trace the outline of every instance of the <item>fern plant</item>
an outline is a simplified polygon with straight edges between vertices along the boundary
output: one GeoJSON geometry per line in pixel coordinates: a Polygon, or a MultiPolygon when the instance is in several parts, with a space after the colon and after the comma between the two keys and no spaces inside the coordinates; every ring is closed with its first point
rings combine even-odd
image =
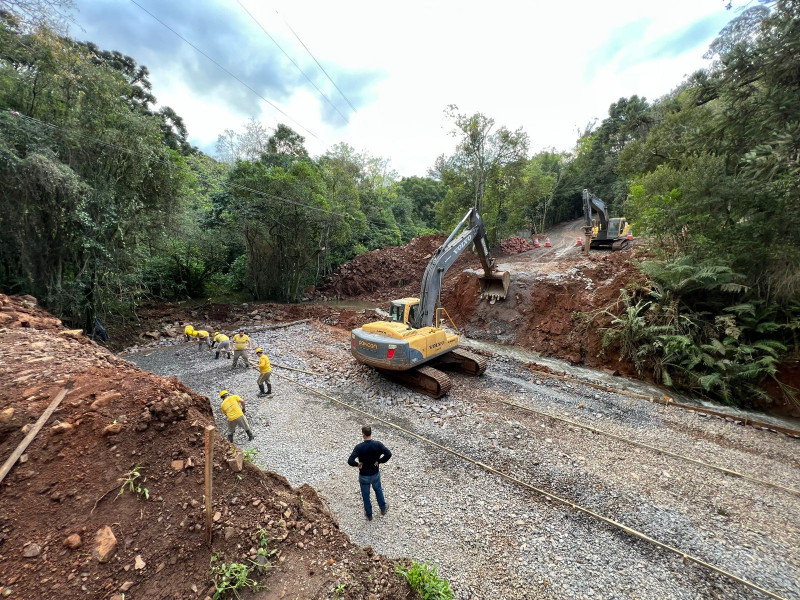
{"type": "MultiPolygon", "coordinates": [[[[774,304],[758,299],[740,300],[747,290],[740,282],[743,277],[724,265],[693,263],[686,257],[667,263],[654,261],[640,264],[640,268],[653,279],[644,297],[636,297],[624,289],[619,292],[623,308],[622,313],[606,312],[611,318],[610,325],[603,332],[603,348],[618,344],[621,358],[629,359],[640,374],[651,368],[654,378],[669,386],[684,389],[703,396],[734,404],[746,403],[756,397],[769,400],[761,384],[767,378],[776,379],[779,362],[788,349],[782,340],[800,329],[800,319],[779,323],[778,309],[774,304]]],[[[778,382],[785,394],[796,401],[796,394],[778,382]]]]}

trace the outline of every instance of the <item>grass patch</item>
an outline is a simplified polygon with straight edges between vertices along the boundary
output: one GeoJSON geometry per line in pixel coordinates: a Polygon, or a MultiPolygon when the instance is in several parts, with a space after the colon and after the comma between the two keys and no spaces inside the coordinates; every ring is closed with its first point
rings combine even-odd
{"type": "Polygon", "coordinates": [[[418,592],[423,600],[453,600],[454,594],[447,580],[438,575],[438,566],[430,566],[424,563],[413,561],[410,567],[406,569],[399,567],[396,568],[396,573],[405,578],[414,591],[418,592]]]}

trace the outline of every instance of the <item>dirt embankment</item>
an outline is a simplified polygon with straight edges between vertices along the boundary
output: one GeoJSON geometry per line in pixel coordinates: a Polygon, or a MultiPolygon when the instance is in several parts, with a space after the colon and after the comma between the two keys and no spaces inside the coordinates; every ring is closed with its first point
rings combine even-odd
{"type": "MultiPolygon", "coordinates": [[[[404,246],[377,249],[358,256],[342,265],[319,285],[315,292],[316,297],[323,299],[336,298],[361,299],[379,302],[404,297],[419,295],[421,282],[425,269],[435,250],[446,240],[446,236],[436,234],[416,238],[404,246]]],[[[454,279],[461,270],[471,267],[480,268],[479,259],[470,252],[464,252],[451,266],[446,279],[454,279]]]]}
{"type": "Polygon", "coordinates": [[[628,376],[637,376],[630,361],[622,360],[612,347],[604,350],[602,346],[603,329],[622,308],[619,298],[620,289],[634,282],[642,283],[644,278],[631,262],[632,252],[604,253],[597,252],[554,271],[537,273],[513,272],[508,297],[492,305],[479,300],[479,286],[476,274],[467,271],[461,272],[454,285],[447,286],[443,295],[443,304],[459,326],[464,327],[470,337],[520,346],[551,356],[612,371],[628,376]]]}
{"type": "Polygon", "coordinates": [[[282,476],[262,471],[245,461],[241,472],[235,472],[226,461],[234,447],[214,433],[214,535],[211,547],[204,544],[204,427],[214,423],[208,398],[193,393],[175,378],[163,378],[143,371],[106,351],[37,308],[33,299],[0,297],[0,457],[9,456],[58,392],[70,381],[74,386],[0,486],[0,594],[13,598],[153,598],[205,598],[215,593],[210,570],[212,556],[253,567],[253,577],[265,585],[260,598],[331,598],[342,583],[348,598],[411,598],[408,586],[394,574],[395,562],[354,545],[340,529],[321,498],[308,485],[294,490],[282,476]],[[140,476],[134,483],[148,493],[120,489],[135,468],[140,476]],[[265,546],[272,568],[256,569],[261,545],[265,546]]]}

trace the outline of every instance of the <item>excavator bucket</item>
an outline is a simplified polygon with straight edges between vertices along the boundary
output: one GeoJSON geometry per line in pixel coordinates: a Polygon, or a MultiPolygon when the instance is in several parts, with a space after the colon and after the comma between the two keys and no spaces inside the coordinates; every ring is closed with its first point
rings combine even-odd
{"type": "Polygon", "coordinates": [[[487,298],[490,304],[494,304],[495,301],[505,299],[510,285],[510,274],[506,271],[493,271],[487,275],[480,269],[477,273],[480,286],[481,298],[487,298]]]}

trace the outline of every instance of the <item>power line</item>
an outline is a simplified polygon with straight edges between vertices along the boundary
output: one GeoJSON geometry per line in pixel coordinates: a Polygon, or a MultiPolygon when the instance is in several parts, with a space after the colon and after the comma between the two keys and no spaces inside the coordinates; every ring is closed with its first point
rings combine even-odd
{"type": "Polygon", "coordinates": [[[284,19],[276,9],[276,14],[278,14],[289,29],[315,62],[328,79],[347,102],[353,111],[358,112],[354,106],[330,76],[324,68],[315,57],[299,36],[285,19],[284,19]]]}
{"type": "MultiPolygon", "coordinates": [[[[346,213],[324,209],[252,188],[248,186],[227,181],[219,181],[224,185],[237,189],[250,192],[269,200],[300,206],[311,210],[336,216],[365,225],[371,226],[380,231],[387,232],[395,232],[383,224],[371,221],[366,217],[362,219],[346,213]]],[[[146,154],[88,135],[80,133],[75,130],[44,121],[12,110],[8,110],[12,115],[56,130],[60,130],[90,141],[113,148],[117,150],[149,160],[153,160],[171,167],[173,163],[154,154],[146,154]]]]}
{"type": "Polygon", "coordinates": [[[295,61],[281,46],[275,39],[255,17],[245,6],[240,0],[236,1],[250,17],[291,62],[297,69],[312,85],[336,112],[341,116],[345,123],[348,122],[347,118],[339,109],[316,84],[302,69],[295,61]]]}
{"type": "Polygon", "coordinates": [[[141,5],[135,0],[129,0],[135,5],[198,52],[214,64],[220,69],[235,79],[258,97],[272,106],[272,107],[320,142],[327,145],[327,143],[322,140],[315,134],[289,115],[277,105],[262,95],[252,87],[207,54],[201,49],[185,38],[179,33],[141,5]]]}

